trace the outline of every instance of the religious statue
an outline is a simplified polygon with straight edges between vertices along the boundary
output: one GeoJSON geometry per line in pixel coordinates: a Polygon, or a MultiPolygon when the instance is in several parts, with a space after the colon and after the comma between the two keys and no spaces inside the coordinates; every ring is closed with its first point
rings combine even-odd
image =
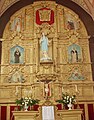
{"type": "Polygon", "coordinates": [[[82,51],[80,46],[76,44],[73,44],[69,46],[68,49],[68,61],[71,63],[77,63],[82,61],[82,51]]]}
{"type": "Polygon", "coordinates": [[[20,58],[21,54],[18,48],[17,48],[14,53],[15,61],[15,63],[20,63],[20,58]]]}
{"type": "Polygon", "coordinates": [[[20,20],[19,18],[15,26],[15,30],[16,32],[20,32],[21,30],[21,25],[20,20]]]}
{"type": "Polygon", "coordinates": [[[48,45],[48,40],[47,35],[46,37],[44,33],[43,32],[40,40],[40,49],[42,54],[42,58],[39,60],[51,60],[51,59],[48,55],[48,48],[49,50],[48,45]]]}
{"type": "Polygon", "coordinates": [[[16,17],[11,23],[11,27],[10,25],[12,31],[14,31],[18,33],[21,32],[21,18],[20,17],[16,17]]]}
{"type": "Polygon", "coordinates": [[[44,86],[45,96],[46,100],[47,99],[49,95],[49,91],[50,93],[49,88],[49,87],[48,83],[43,84],[46,86],[44,86]]]}
{"type": "Polygon", "coordinates": [[[71,54],[71,59],[72,63],[74,63],[78,62],[78,53],[76,49],[72,49],[71,54]]]}
{"type": "Polygon", "coordinates": [[[69,21],[68,19],[67,24],[67,29],[72,30],[76,29],[75,28],[73,21],[69,21]]]}

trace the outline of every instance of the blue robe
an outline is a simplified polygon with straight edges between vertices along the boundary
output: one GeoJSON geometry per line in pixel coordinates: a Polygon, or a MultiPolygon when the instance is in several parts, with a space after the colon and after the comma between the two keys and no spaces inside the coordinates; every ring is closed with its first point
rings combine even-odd
{"type": "Polygon", "coordinates": [[[44,35],[41,39],[41,51],[46,51],[47,53],[48,49],[48,38],[45,36],[44,35]]]}

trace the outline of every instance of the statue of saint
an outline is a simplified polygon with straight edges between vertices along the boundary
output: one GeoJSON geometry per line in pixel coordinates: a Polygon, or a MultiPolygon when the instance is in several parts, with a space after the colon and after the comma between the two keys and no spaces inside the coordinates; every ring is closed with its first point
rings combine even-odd
{"type": "Polygon", "coordinates": [[[20,33],[21,31],[21,19],[17,17],[11,22],[11,28],[10,28],[13,32],[16,31],[14,32],[20,33]]]}
{"type": "Polygon", "coordinates": [[[73,48],[71,52],[71,57],[72,63],[74,63],[78,62],[78,54],[77,50],[73,48]]]}
{"type": "Polygon", "coordinates": [[[21,32],[21,25],[20,20],[19,18],[15,26],[15,31],[17,32],[21,32]]]}
{"type": "Polygon", "coordinates": [[[72,30],[76,29],[75,28],[73,21],[67,21],[67,29],[72,30]]]}
{"type": "Polygon", "coordinates": [[[43,32],[40,40],[40,48],[42,55],[41,61],[42,60],[52,60],[50,59],[52,58],[48,57],[48,40],[47,35],[46,37],[44,33],[43,32]]]}
{"type": "Polygon", "coordinates": [[[15,61],[15,63],[20,63],[20,58],[21,54],[18,48],[17,48],[14,53],[15,61]]]}

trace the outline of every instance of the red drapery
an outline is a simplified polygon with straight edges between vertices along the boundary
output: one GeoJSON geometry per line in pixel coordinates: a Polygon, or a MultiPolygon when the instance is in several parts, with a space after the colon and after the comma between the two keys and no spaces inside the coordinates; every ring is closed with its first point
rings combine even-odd
{"type": "Polygon", "coordinates": [[[88,104],[88,108],[89,120],[94,120],[94,111],[93,104],[88,104]]]}
{"type": "Polygon", "coordinates": [[[1,106],[1,120],[6,120],[7,108],[7,106],[1,106]]]}
{"type": "Polygon", "coordinates": [[[10,106],[10,120],[14,120],[14,117],[12,111],[14,111],[14,110],[16,106],[10,106]]]}

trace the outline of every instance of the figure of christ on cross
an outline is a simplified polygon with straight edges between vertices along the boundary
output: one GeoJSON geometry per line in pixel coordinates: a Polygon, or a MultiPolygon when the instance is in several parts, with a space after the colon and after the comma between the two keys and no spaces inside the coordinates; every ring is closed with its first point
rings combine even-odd
{"type": "Polygon", "coordinates": [[[51,93],[50,88],[50,84],[45,81],[44,84],[44,91],[45,97],[47,100],[50,95],[50,91],[51,93]]]}

